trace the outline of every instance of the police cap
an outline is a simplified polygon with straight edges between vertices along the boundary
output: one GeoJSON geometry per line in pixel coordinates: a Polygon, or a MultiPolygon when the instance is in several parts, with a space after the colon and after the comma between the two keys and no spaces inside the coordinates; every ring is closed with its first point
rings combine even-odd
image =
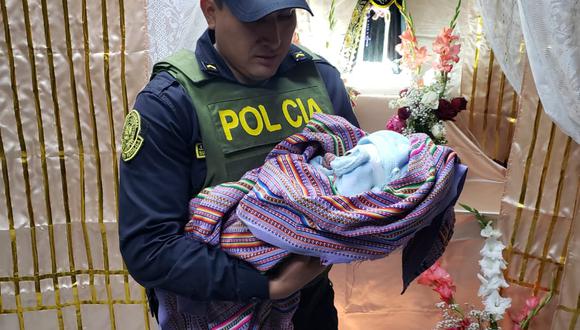
{"type": "Polygon", "coordinates": [[[228,7],[234,16],[242,22],[254,22],[273,12],[280,10],[292,8],[299,8],[307,10],[311,14],[313,14],[306,0],[222,0],[228,7]]]}

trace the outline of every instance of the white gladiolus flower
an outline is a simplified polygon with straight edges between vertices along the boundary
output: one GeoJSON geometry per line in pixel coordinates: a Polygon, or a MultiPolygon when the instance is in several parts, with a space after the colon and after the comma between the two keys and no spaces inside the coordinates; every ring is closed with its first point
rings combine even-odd
{"type": "Polygon", "coordinates": [[[492,238],[488,238],[485,242],[484,246],[480,252],[480,253],[483,257],[488,258],[498,259],[502,258],[502,251],[505,247],[505,245],[500,241],[496,239],[492,238]]]}
{"type": "Polygon", "coordinates": [[[484,276],[489,277],[499,274],[502,274],[502,270],[506,269],[507,268],[507,264],[506,263],[503,259],[498,259],[484,258],[479,261],[479,262],[482,272],[484,276]]]}
{"type": "Polygon", "coordinates": [[[477,275],[482,284],[479,289],[478,296],[482,297],[485,308],[485,312],[489,314],[496,321],[502,319],[506,309],[511,306],[511,299],[507,298],[501,297],[499,293],[500,288],[507,288],[509,285],[503,276],[502,270],[506,268],[506,263],[503,257],[502,252],[505,246],[499,239],[502,233],[492,227],[491,220],[480,232],[481,236],[486,238],[484,245],[480,252],[482,258],[479,262],[481,269],[481,274],[477,275]]]}
{"type": "Polygon", "coordinates": [[[427,107],[431,109],[437,109],[439,105],[439,94],[433,91],[428,91],[423,95],[421,99],[421,103],[426,107],[427,107]]]}
{"type": "Polygon", "coordinates": [[[499,288],[506,288],[510,286],[505,280],[502,275],[494,276],[490,278],[485,277],[478,273],[477,275],[482,284],[479,289],[478,296],[483,297],[490,295],[494,292],[499,290],[499,288]]]}
{"type": "Polygon", "coordinates": [[[498,291],[495,291],[485,298],[484,303],[485,307],[485,311],[494,316],[494,320],[501,320],[506,309],[511,306],[511,299],[507,298],[501,297],[498,291]]]}
{"type": "Polygon", "coordinates": [[[478,296],[480,297],[484,297],[490,294],[492,292],[488,292],[487,282],[488,280],[480,274],[477,274],[477,276],[481,283],[480,287],[478,291],[478,296]]]}
{"type": "Polygon", "coordinates": [[[488,238],[492,237],[497,239],[501,237],[501,232],[498,230],[494,229],[491,225],[489,222],[485,228],[481,230],[480,235],[483,237],[488,238]]]}

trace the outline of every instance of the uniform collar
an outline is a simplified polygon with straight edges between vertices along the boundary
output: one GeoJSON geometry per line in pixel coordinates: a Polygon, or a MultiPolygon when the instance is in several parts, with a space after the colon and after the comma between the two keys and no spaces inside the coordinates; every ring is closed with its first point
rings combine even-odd
{"type": "MultiPolygon", "coordinates": [[[[238,82],[232,72],[214,46],[214,42],[215,40],[213,31],[208,29],[202,35],[197,42],[195,53],[201,69],[206,73],[212,76],[226,79],[234,82],[238,82]]],[[[275,76],[277,76],[286,72],[291,69],[299,63],[311,61],[312,57],[308,53],[304,52],[298,47],[292,44],[291,47],[286,57],[281,64],[275,76]]]]}

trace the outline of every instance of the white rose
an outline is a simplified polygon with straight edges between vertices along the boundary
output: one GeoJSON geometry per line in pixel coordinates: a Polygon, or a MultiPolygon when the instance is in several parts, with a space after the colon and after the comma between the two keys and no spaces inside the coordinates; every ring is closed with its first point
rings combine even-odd
{"type": "Polygon", "coordinates": [[[431,129],[431,132],[435,138],[440,139],[444,137],[446,132],[443,124],[439,122],[440,123],[435,124],[431,129]]]}
{"type": "Polygon", "coordinates": [[[400,107],[408,107],[408,106],[412,105],[412,100],[408,97],[403,97],[398,100],[399,106],[400,107]]]}
{"type": "Polygon", "coordinates": [[[437,109],[439,105],[439,94],[430,90],[423,95],[421,99],[421,103],[426,107],[430,108],[431,109],[437,109]]]}

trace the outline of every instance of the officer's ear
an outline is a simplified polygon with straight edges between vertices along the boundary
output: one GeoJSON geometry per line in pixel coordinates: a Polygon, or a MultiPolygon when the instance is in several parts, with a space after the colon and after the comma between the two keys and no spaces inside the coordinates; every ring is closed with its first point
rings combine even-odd
{"type": "Polygon", "coordinates": [[[213,30],[215,29],[216,21],[216,14],[219,9],[214,1],[215,0],[200,0],[200,6],[205,17],[208,25],[208,28],[213,30]]]}

